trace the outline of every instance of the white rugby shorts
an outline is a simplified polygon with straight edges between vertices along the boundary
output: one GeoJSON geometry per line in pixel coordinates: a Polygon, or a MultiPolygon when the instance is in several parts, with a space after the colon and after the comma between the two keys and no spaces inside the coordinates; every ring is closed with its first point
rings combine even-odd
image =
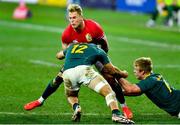
{"type": "Polygon", "coordinates": [[[64,71],[62,76],[64,81],[65,88],[68,90],[72,91],[76,91],[80,89],[81,84],[86,85],[84,86],[88,86],[91,80],[95,78],[98,74],[93,68],[92,66],[82,65],[78,66],[74,67],[76,68],[71,68],[64,71]]]}

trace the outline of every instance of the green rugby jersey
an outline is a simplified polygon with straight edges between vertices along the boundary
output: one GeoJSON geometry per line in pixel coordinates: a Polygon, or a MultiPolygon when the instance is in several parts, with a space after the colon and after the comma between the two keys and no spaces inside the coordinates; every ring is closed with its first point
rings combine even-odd
{"type": "Polygon", "coordinates": [[[172,115],[177,115],[180,111],[180,90],[176,90],[172,88],[160,74],[155,74],[154,73],[150,74],[151,75],[145,78],[147,79],[142,80],[138,83],[137,84],[140,88],[143,94],[144,92],[148,98],[153,102],[160,108],[166,111],[172,115]]]}
{"type": "Polygon", "coordinates": [[[65,57],[64,70],[66,70],[70,68],[73,68],[80,65],[92,65],[96,63],[98,61],[99,61],[103,64],[106,64],[110,62],[109,58],[108,58],[106,53],[101,49],[94,44],[78,43],[77,44],[73,44],[68,47],[64,52],[65,57]]]}

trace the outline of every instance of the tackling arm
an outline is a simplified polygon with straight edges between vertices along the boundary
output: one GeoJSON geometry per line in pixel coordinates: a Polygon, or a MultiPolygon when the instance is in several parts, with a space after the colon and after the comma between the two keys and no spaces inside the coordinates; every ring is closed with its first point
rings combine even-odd
{"type": "Polygon", "coordinates": [[[118,80],[124,90],[124,94],[127,96],[137,96],[142,94],[141,90],[136,84],[132,84],[127,80],[123,78],[122,78],[118,80]]]}
{"type": "Polygon", "coordinates": [[[110,75],[111,75],[117,79],[123,78],[127,78],[128,76],[128,72],[127,71],[123,71],[114,66],[113,65],[112,63],[109,63],[105,64],[102,70],[104,70],[101,72],[108,73],[110,75]]]}

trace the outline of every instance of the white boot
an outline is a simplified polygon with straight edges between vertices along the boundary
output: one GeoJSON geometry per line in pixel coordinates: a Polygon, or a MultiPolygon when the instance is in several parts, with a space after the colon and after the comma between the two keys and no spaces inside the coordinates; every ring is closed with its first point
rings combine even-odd
{"type": "Polygon", "coordinates": [[[168,26],[171,27],[173,26],[173,19],[169,19],[168,22],[168,26]]]}
{"type": "Polygon", "coordinates": [[[146,23],[147,28],[148,27],[152,27],[155,26],[155,21],[151,19],[146,23]]]}

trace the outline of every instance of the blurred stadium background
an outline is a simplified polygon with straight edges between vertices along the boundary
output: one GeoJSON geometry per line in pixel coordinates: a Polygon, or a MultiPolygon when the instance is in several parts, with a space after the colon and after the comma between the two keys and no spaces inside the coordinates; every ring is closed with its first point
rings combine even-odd
{"type": "MultiPolygon", "coordinates": [[[[72,124],[71,119],[71,110],[65,98],[63,85],[60,87],[55,94],[48,98],[42,107],[31,111],[23,111],[23,105],[28,102],[38,98],[50,80],[55,76],[63,62],[57,60],[55,57],[56,52],[61,49],[61,33],[68,23],[65,16],[66,14],[66,0],[26,0],[27,6],[32,11],[32,17],[27,19],[19,20],[12,19],[13,12],[18,5],[19,0],[0,0],[0,124],[72,124]]],[[[137,81],[133,75],[133,69],[132,64],[133,60],[141,56],[148,56],[152,58],[154,65],[154,72],[160,72],[174,88],[180,89],[180,81],[179,77],[180,71],[180,28],[176,26],[169,28],[162,25],[159,19],[159,25],[153,28],[146,28],[145,23],[149,18],[147,14],[152,11],[153,6],[155,6],[155,0],[149,0],[80,0],[81,4],[84,10],[84,17],[93,19],[101,24],[108,38],[110,48],[109,55],[113,63],[120,68],[125,69],[129,72],[128,80],[136,83],[137,81]]],[[[180,120],[170,116],[165,112],[158,108],[143,95],[139,97],[126,97],[127,103],[133,111],[134,115],[134,121],[138,124],[180,124],[180,120]]],[[[103,98],[95,93],[84,87],[81,88],[80,95],[80,101],[83,111],[82,119],[80,123],[85,124],[112,124],[111,119],[111,114],[107,107],[103,98]]]]}

